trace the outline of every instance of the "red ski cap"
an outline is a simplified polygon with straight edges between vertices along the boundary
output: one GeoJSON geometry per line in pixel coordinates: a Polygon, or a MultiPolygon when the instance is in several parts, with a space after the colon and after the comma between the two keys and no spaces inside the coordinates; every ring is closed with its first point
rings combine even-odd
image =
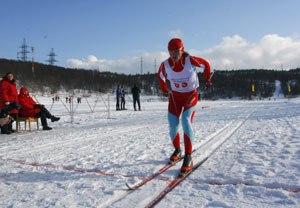
{"type": "Polygon", "coordinates": [[[179,38],[174,38],[170,40],[168,44],[168,49],[169,51],[174,50],[182,49],[180,50],[184,51],[184,48],[182,40],[179,38]]]}

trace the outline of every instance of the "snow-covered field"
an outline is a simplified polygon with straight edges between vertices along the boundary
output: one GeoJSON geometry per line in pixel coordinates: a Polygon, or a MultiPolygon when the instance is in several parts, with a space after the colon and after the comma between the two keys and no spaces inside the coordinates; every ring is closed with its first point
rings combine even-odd
{"type": "MultiPolygon", "coordinates": [[[[67,111],[68,107],[59,102],[55,103],[50,110],[55,114],[61,116],[61,121],[48,124],[54,129],[50,131],[37,131],[34,124],[32,132],[23,131],[10,135],[0,135],[0,208],[64,207],[118,207],[123,208],[144,207],[177,176],[181,164],[174,166],[136,191],[130,192],[126,189],[125,183],[135,184],[161,168],[167,161],[173,150],[168,134],[167,113],[167,102],[143,97],[142,111],[132,111],[132,102],[128,102],[126,111],[114,111],[114,100],[110,103],[111,111],[109,116],[101,99],[97,102],[94,113],[86,113],[91,110],[84,98],[76,108],[73,124],[67,111]]],[[[161,201],[156,207],[167,208],[187,207],[191,208],[208,207],[300,207],[300,98],[288,100],[252,101],[199,101],[193,125],[196,134],[194,162],[208,156],[208,160],[161,201]]],[[[38,96],[38,100],[50,109],[51,105],[51,98],[38,96]]],[[[95,96],[88,100],[92,109],[95,104],[95,96]]]]}

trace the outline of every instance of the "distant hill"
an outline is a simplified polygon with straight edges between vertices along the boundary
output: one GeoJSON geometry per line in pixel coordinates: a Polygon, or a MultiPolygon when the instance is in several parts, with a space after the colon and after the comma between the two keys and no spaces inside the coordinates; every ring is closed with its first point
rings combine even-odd
{"type": "MultiPolygon", "coordinates": [[[[9,71],[15,74],[15,78],[18,82],[18,87],[25,86],[29,88],[31,92],[38,92],[55,94],[57,92],[63,90],[71,92],[75,89],[79,89],[91,92],[113,92],[117,85],[122,85],[129,91],[135,82],[142,90],[146,94],[160,94],[159,84],[158,83],[157,74],[130,75],[107,72],[101,72],[94,70],[78,69],[74,69],[35,63],[33,72],[32,67],[32,63],[13,60],[0,59],[0,70],[1,76],[5,75],[9,71]]],[[[199,74],[200,86],[199,91],[202,98],[209,99],[230,98],[237,97],[247,99],[253,95],[260,98],[272,97],[276,89],[275,81],[278,80],[281,84],[282,94],[285,96],[289,94],[287,86],[289,82],[291,89],[290,96],[298,96],[300,93],[300,68],[287,71],[281,71],[257,69],[226,71],[215,71],[213,78],[212,77],[213,86],[207,90],[203,90],[203,77],[199,74]]]]}
{"type": "Polygon", "coordinates": [[[15,78],[18,82],[19,87],[24,86],[28,87],[32,92],[48,92],[53,94],[61,90],[70,91],[70,92],[75,89],[80,89],[92,92],[109,92],[115,89],[118,84],[123,86],[129,89],[136,83],[138,86],[143,87],[145,93],[149,94],[158,93],[151,87],[157,85],[156,75],[152,74],[140,75],[129,75],[106,72],[101,72],[94,70],[78,69],[74,69],[36,63],[34,65],[34,72],[32,69],[32,63],[12,60],[0,59],[0,76],[4,75],[9,71],[15,74],[15,78]]]}

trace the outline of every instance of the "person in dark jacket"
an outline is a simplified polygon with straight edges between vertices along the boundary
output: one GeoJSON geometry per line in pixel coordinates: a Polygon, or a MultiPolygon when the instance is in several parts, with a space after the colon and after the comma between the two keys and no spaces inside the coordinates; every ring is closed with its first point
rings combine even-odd
{"type": "Polygon", "coordinates": [[[12,121],[16,119],[18,112],[18,108],[20,107],[18,103],[18,93],[13,73],[9,72],[1,79],[0,84],[0,109],[5,112],[12,118],[10,123],[5,125],[1,126],[1,133],[4,134],[9,134],[14,132],[16,131],[12,129],[12,121]]]}
{"type": "Polygon", "coordinates": [[[45,107],[44,105],[36,103],[29,94],[27,88],[23,87],[20,90],[19,97],[18,95],[19,102],[21,106],[19,113],[19,116],[22,117],[31,117],[40,118],[43,128],[43,130],[51,130],[52,128],[48,126],[47,119],[51,119],[52,123],[61,119],[58,117],[53,116],[45,107]]]}
{"type": "Polygon", "coordinates": [[[141,111],[140,98],[140,92],[141,92],[140,90],[136,85],[135,83],[133,87],[131,90],[131,91],[133,98],[133,104],[135,112],[137,110],[136,106],[136,102],[138,104],[138,108],[140,112],[141,111]]]}

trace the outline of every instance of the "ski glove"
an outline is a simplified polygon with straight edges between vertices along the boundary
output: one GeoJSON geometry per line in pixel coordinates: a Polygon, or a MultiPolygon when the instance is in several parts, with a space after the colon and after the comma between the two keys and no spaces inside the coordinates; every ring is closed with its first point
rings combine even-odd
{"type": "Polygon", "coordinates": [[[8,103],[10,104],[6,104],[5,110],[8,111],[10,111],[14,109],[18,109],[18,111],[21,107],[20,104],[19,104],[16,102],[11,103],[7,102],[8,103]]]}
{"type": "Polygon", "coordinates": [[[168,91],[164,93],[163,94],[164,97],[168,97],[169,96],[169,92],[168,91]]]}
{"type": "Polygon", "coordinates": [[[212,86],[212,84],[210,80],[206,80],[205,85],[205,89],[206,89],[212,86]]]}

